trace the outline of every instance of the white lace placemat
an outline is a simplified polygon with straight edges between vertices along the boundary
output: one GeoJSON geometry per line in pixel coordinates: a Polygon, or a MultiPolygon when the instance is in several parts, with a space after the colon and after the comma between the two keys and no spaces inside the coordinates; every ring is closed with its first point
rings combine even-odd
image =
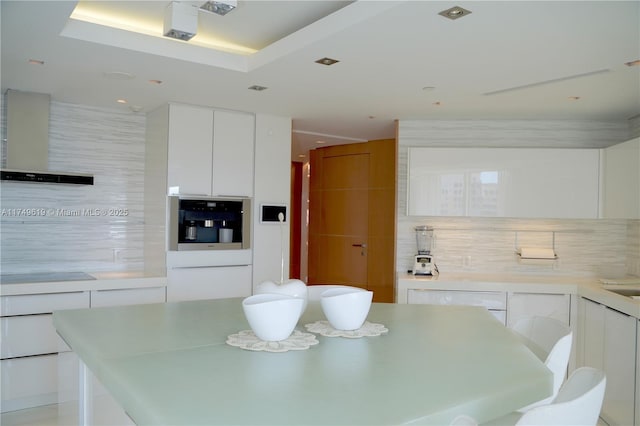
{"type": "Polygon", "coordinates": [[[350,338],[373,337],[378,336],[389,331],[383,324],[373,323],[366,321],[361,328],[354,330],[338,330],[331,326],[329,322],[325,320],[321,320],[313,323],[307,324],[304,326],[308,331],[319,334],[326,337],[345,337],[350,338]]]}
{"type": "Polygon", "coordinates": [[[280,341],[264,341],[259,339],[252,330],[243,330],[236,334],[228,335],[226,342],[229,346],[239,347],[242,349],[256,351],[279,352],[284,352],[292,350],[304,350],[319,343],[315,335],[295,330],[292,333],[286,340],[280,341]]]}

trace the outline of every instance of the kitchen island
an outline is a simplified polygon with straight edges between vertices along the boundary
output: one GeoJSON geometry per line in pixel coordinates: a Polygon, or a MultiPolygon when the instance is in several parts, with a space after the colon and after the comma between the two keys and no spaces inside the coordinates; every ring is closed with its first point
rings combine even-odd
{"type": "MultiPolygon", "coordinates": [[[[386,326],[389,331],[378,336],[355,338],[317,336],[319,343],[306,349],[278,353],[250,351],[225,344],[227,337],[249,328],[242,311],[240,298],[54,312],[54,324],[58,332],[84,363],[81,369],[92,371],[136,424],[367,424],[448,424],[457,414],[466,414],[485,422],[551,395],[552,373],[508,330],[480,307],[373,304],[367,321],[386,326]]],[[[310,303],[296,329],[306,331],[304,325],[324,319],[319,303],[310,303]]],[[[80,420],[90,424],[90,401],[86,405],[80,420]]]]}

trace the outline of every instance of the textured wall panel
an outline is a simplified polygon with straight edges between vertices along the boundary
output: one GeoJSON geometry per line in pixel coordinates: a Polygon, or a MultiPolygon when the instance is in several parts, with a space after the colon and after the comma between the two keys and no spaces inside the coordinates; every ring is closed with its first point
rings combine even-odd
{"type": "Polygon", "coordinates": [[[87,186],[2,182],[1,247],[2,274],[56,271],[104,271],[138,269],[142,268],[145,119],[144,115],[56,102],[51,102],[49,153],[49,170],[88,173],[94,174],[94,186],[87,186]]]}

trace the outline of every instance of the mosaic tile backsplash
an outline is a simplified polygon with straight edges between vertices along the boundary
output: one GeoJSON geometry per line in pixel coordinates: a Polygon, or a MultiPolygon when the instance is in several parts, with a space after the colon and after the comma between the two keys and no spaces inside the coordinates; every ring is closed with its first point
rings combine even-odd
{"type": "MultiPolygon", "coordinates": [[[[50,112],[49,170],[94,174],[94,186],[2,182],[0,199],[2,212],[0,219],[0,266],[2,274],[81,271],[86,272],[134,270],[143,269],[143,222],[145,115],[52,101],[50,112]]],[[[4,145],[2,163],[5,164],[4,145]]]]}

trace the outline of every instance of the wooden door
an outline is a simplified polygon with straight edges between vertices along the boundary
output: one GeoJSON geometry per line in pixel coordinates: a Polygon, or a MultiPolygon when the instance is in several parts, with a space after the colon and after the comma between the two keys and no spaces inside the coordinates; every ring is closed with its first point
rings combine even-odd
{"type": "Polygon", "coordinates": [[[356,286],[374,291],[374,302],[394,302],[395,204],[395,139],[323,148],[311,151],[309,212],[308,284],[336,284],[356,286]]]}

